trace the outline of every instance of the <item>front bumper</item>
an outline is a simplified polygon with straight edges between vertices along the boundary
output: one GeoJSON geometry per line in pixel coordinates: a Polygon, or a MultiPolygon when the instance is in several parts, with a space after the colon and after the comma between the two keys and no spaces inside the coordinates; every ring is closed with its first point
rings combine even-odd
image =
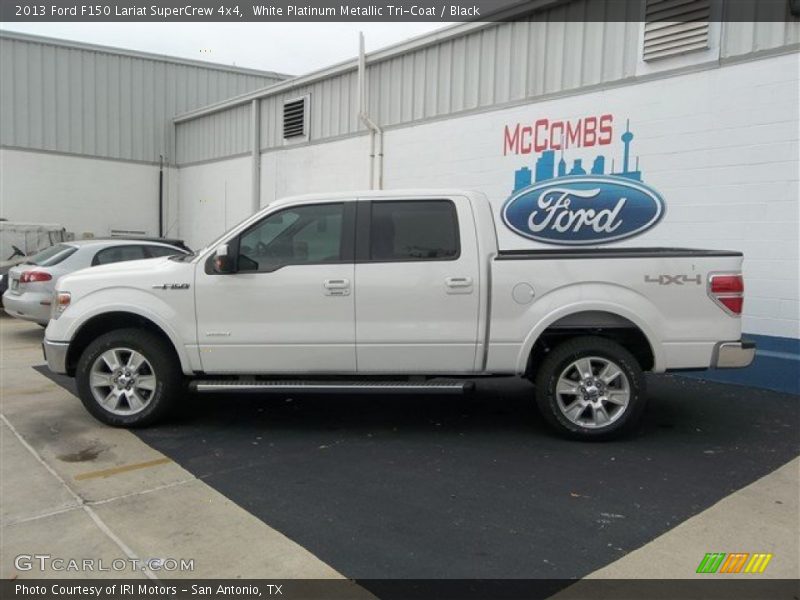
{"type": "Polygon", "coordinates": [[[45,359],[50,370],[56,373],[63,374],[67,373],[66,361],[69,344],[68,342],[58,342],[45,339],[42,343],[43,350],[45,359]]]}
{"type": "Polygon", "coordinates": [[[743,368],[748,366],[753,362],[756,352],[756,343],[748,341],[741,340],[734,342],[720,342],[715,346],[711,366],[714,368],[726,369],[731,368],[743,368]]]}

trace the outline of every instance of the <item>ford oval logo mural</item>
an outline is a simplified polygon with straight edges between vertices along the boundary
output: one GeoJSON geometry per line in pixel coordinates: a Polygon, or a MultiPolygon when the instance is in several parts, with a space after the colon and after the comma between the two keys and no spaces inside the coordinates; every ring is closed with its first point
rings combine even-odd
{"type": "Polygon", "coordinates": [[[571,120],[538,119],[532,124],[517,123],[515,127],[506,125],[504,133],[504,154],[524,155],[539,153],[532,167],[524,166],[515,172],[513,193],[502,209],[502,220],[511,230],[524,237],[548,244],[563,245],[594,245],[623,240],[643,233],[657,224],[665,214],[665,205],[661,196],[643,182],[638,158],[632,159],[631,147],[634,138],[629,121],[618,139],[614,134],[614,114],[603,114],[571,120]],[[595,148],[611,145],[615,139],[622,141],[622,151],[615,170],[615,158],[596,152],[595,148]],[[591,148],[594,152],[588,158],[585,153],[591,148]]]}
{"type": "Polygon", "coordinates": [[[545,243],[563,245],[591,245],[617,241],[638,235],[654,226],[664,215],[664,202],[658,193],[643,184],[613,176],[576,176],[558,178],[526,188],[515,194],[507,201],[502,211],[502,219],[508,227],[522,236],[545,243]]]}

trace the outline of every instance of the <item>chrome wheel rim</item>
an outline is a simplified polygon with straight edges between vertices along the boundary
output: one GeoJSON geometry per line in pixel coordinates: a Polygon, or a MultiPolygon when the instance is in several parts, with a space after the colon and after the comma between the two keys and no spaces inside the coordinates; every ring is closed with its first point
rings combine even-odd
{"type": "Polygon", "coordinates": [[[89,384],[94,398],[99,405],[111,413],[124,416],[137,414],[145,410],[152,400],[155,393],[157,382],[155,372],[150,363],[141,353],[129,348],[120,347],[105,351],[95,360],[91,368],[89,384]]]}
{"type": "Polygon", "coordinates": [[[556,387],[556,400],[562,415],[572,423],[584,428],[597,429],[608,427],[624,414],[630,402],[631,391],[629,379],[618,364],[604,357],[591,356],[581,358],[569,364],[559,376],[556,387]]]}

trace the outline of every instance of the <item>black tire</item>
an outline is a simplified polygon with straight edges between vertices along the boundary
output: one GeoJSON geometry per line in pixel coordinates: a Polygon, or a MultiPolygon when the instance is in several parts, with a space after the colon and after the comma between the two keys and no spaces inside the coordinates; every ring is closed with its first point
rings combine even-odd
{"type": "MultiPolygon", "coordinates": [[[[585,336],[570,339],[560,344],[548,353],[536,372],[535,383],[537,404],[542,415],[549,425],[561,435],[573,439],[596,441],[616,438],[631,432],[641,419],[646,403],[646,390],[644,374],[638,362],[632,354],[618,343],[602,337],[585,336]],[[575,410],[580,416],[575,417],[578,422],[571,421],[559,405],[559,395],[567,412],[573,407],[572,403],[566,404],[564,400],[574,397],[576,402],[585,402],[587,395],[570,393],[557,395],[556,389],[560,378],[571,365],[580,359],[589,357],[600,359],[591,363],[593,370],[603,366],[603,360],[609,361],[621,371],[627,382],[618,377],[609,387],[627,384],[628,396],[627,405],[620,409],[617,404],[605,403],[601,412],[606,415],[611,415],[613,420],[604,425],[581,425],[580,420],[590,421],[597,413],[591,404],[581,413],[578,403],[575,410]],[[606,411],[609,407],[620,414],[606,411]]],[[[579,390],[582,381],[576,381],[579,390]]],[[[572,374],[577,377],[577,369],[572,374]]]]}
{"type": "Polygon", "coordinates": [[[91,342],[83,352],[78,362],[76,372],[76,381],[80,399],[86,408],[96,419],[110,426],[131,428],[151,425],[168,414],[175,405],[184,387],[184,380],[179,361],[170,343],[154,333],[140,329],[118,329],[100,336],[91,342]],[[102,354],[116,348],[123,348],[133,350],[143,355],[151,367],[156,383],[143,409],[135,414],[116,414],[100,404],[95,398],[90,385],[91,369],[102,354]]]}

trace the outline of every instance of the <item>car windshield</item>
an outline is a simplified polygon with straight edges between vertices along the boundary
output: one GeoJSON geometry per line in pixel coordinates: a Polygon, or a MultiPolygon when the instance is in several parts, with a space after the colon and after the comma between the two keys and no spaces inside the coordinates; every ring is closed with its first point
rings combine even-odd
{"type": "Polygon", "coordinates": [[[24,263],[39,266],[53,266],[63,261],[78,249],[74,246],[63,244],[58,244],[47,248],[32,256],[27,258],[24,263]]]}

